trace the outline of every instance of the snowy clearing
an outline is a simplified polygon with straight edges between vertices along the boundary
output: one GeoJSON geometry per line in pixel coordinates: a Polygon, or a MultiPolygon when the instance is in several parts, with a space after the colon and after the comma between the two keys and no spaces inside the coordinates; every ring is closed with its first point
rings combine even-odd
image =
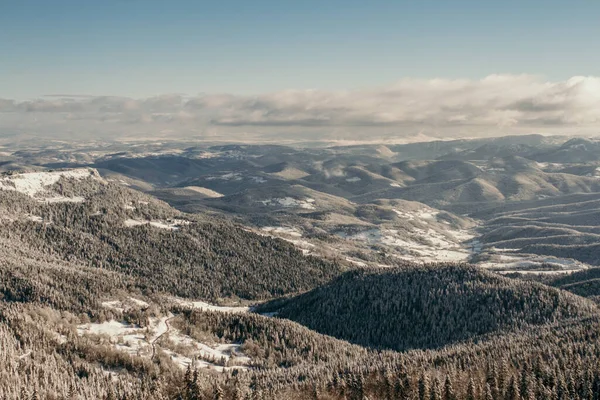
{"type": "MultiPolygon", "coordinates": [[[[168,315],[157,318],[150,318],[147,328],[113,320],[100,323],[90,323],[77,326],[77,332],[79,336],[91,335],[92,336],[106,336],[114,348],[129,354],[152,359],[160,350],[168,355],[175,364],[184,369],[189,365],[196,368],[209,368],[221,371],[235,369],[247,369],[251,359],[242,353],[240,344],[232,343],[203,343],[188,336],[171,326],[174,315],[170,313],[168,315]]],[[[213,306],[203,302],[189,302],[177,299],[183,304],[190,304],[192,308],[216,310],[228,312],[247,311],[248,307],[223,307],[213,306]]],[[[104,306],[116,307],[122,303],[118,301],[103,302],[104,306]]],[[[146,304],[145,302],[129,297],[130,301],[146,304]]]]}
{"type": "Polygon", "coordinates": [[[207,180],[215,180],[236,181],[241,181],[242,177],[240,173],[228,173],[218,176],[210,176],[205,179],[207,180]]]}
{"type": "Polygon", "coordinates": [[[220,306],[214,305],[201,301],[194,301],[185,299],[175,298],[169,298],[173,301],[179,305],[185,307],[207,311],[227,312],[236,313],[240,313],[247,312],[251,309],[249,307],[235,306],[220,306]]]}
{"type": "Polygon", "coordinates": [[[260,201],[263,205],[268,206],[281,206],[287,208],[301,208],[305,209],[314,210],[315,208],[314,204],[315,200],[310,198],[305,198],[307,199],[301,200],[295,199],[291,197],[285,197],[283,198],[274,198],[260,201]]]}
{"type": "Polygon", "coordinates": [[[41,202],[48,203],[81,203],[85,201],[85,198],[84,198],[80,196],[69,197],[59,196],[53,196],[55,197],[51,197],[40,199],[41,202]]]}
{"type": "Polygon", "coordinates": [[[394,256],[409,261],[418,261],[427,263],[434,262],[458,262],[467,260],[471,254],[470,251],[462,247],[460,243],[464,238],[471,237],[466,231],[457,231],[453,236],[448,229],[445,235],[431,228],[428,229],[412,228],[410,232],[400,232],[394,229],[384,229],[374,228],[353,234],[348,234],[344,232],[338,232],[335,234],[348,240],[365,242],[371,244],[382,244],[395,248],[394,256]]]}
{"type": "Polygon", "coordinates": [[[270,226],[266,226],[261,228],[263,231],[276,234],[287,235],[297,237],[302,237],[302,233],[296,228],[290,227],[280,227],[270,226]]]}
{"type": "MultiPolygon", "coordinates": [[[[61,178],[74,179],[83,179],[93,177],[100,180],[101,179],[98,173],[95,169],[87,168],[76,169],[60,171],[53,171],[35,172],[15,174],[4,176],[0,178],[0,190],[7,190],[16,191],[27,195],[31,197],[36,197],[42,194],[46,188],[58,182],[61,178]]],[[[69,201],[69,198],[54,196],[43,200],[50,202],[69,201]]],[[[78,197],[76,201],[80,201],[78,197]]]]}
{"type": "Polygon", "coordinates": [[[179,219],[176,219],[164,221],[156,220],[158,221],[140,220],[132,219],[128,219],[123,222],[126,227],[133,227],[147,224],[160,229],[173,230],[179,230],[182,226],[190,224],[190,221],[183,220],[179,219]]]}
{"type": "Polygon", "coordinates": [[[195,186],[187,186],[182,189],[185,189],[199,193],[205,195],[206,197],[213,198],[218,198],[223,197],[223,194],[207,188],[195,186]]]}

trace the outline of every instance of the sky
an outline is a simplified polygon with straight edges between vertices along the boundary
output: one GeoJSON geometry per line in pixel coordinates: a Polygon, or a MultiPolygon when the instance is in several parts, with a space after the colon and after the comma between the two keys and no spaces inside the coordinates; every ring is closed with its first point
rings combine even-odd
{"type": "MultiPolygon", "coordinates": [[[[539,123],[541,129],[551,121],[589,129],[598,115],[580,109],[596,105],[597,78],[600,74],[600,53],[597,49],[600,32],[600,2],[588,0],[524,0],[382,1],[333,0],[323,1],[225,0],[217,1],[189,0],[105,0],[101,1],[45,0],[0,0],[0,100],[0,127],[40,128],[41,122],[65,125],[65,109],[57,106],[57,99],[67,98],[85,103],[105,101],[109,95],[111,104],[93,111],[85,104],[85,115],[69,106],[70,121],[92,118],[116,122],[101,112],[115,106],[114,97],[135,99],[128,107],[143,109],[147,100],[158,96],[178,102],[176,118],[208,126],[288,126],[299,120],[298,129],[316,125],[334,126],[405,125],[412,121],[398,118],[398,107],[410,108],[406,92],[398,102],[398,87],[407,89],[407,82],[416,82],[409,91],[417,104],[441,91],[435,82],[448,86],[462,82],[461,88],[443,92],[461,99],[464,107],[480,101],[481,90],[495,76],[512,77],[504,83],[523,85],[513,91],[533,96],[532,90],[544,91],[543,86],[570,87],[571,104],[575,101],[578,115],[555,115],[539,123]],[[199,98],[212,104],[220,97],[222,105],[193,112],[182,103],[199,98]],[[391,89],[397,93],[388,103],[380,96],[391,89]],[[296,115],[299,108],[313,110],[317,115],[296,115]],[[380,104],[388,116],[368,117],[376,113],[380,104]],[[365,105],[362,111],[351,105],[358,99],[365,105]],[[37,115],[41,109],[62,115],[37,115]],[[340,117],[340,109],[353,109],[340,117]],[[250,112],[248,102],[255,101],[250,112]]],[[[495,128],[523,124],[520,118],[506,115],[483,123],[495,128]]],[[[159,109],[155,107],[138,118],[147,125],[159,114],[173,114],[173,108],[159,109]]],[[[448,116],[453,127],[471,116],[467,111],[448,116]]],[[[440,129],[444,115],[436,115],[433,125],[440,129]]],[[[529,99],[511,98],[515,102],[529,99]]]]}

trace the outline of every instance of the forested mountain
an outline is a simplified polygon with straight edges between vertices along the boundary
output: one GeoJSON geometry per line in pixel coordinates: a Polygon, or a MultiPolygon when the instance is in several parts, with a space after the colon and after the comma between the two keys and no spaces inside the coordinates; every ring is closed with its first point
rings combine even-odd
{"type": "Polygon", "coordinates": [[[4,150],[0,191],[0,400],[8,399],[351,400],[398,399],[427,400],[600,399],[600,322],[596,248],[600,231],[597,223],[598,185],[595,142],[532,136],[430,143],[342,146],[325,148],[184,143],[90,144],[71,151],[61,143],[47,149],[4,150]],[[575,153],[580,161],[559,162],[575,153]]]}
{"type": "Polygon", "coordinates": [[[551,285],[576,294],[593,300],[597,302],[600,301],[600,268],[592,268],[583,271],[579,271],[572,274],[555,278],[550,281],[551,285]]]}
{"type": "Polygon", "coordinates": [[[511,280],[472,267],[448,265],[434,265],[423,267],[409,265],[403,268],[353,271],[345,274],[331,283],[296,297],[263,305],[258,310],[262,312],[276,312],[278,317],[291,319],[316,331],[368,347],[391,349],[400,351],[417,348],[437,348],[459,341],[486,334],[592,315],[597,312],[595,307],[582,299],[537,283],[511,280]]]}
{"type": "Polygon", "coordinates": [[[292,245],[284,241],[254,234],[226,221],[187,216],[152,198],[114,184],[92,179],[76,183],[68,180],[58,181],[52,190],[59,196],[71,198],[76,195],[86,199],[81,202],[42,203],[20,193],[0,191],[0,205],[5,211],[5,220],[0,226],[0,237],[9,243],[14,242],[21,252],[31,251],[31,258],[49,256],[79,263],[105,271],[117,271],[130,278],[136,288],[145,292],[165,292],[180,296],[215,300],[230,297],[249,299],[260,299],[310,289],[340,273],[340,265],[304,255],[292,245]]]}

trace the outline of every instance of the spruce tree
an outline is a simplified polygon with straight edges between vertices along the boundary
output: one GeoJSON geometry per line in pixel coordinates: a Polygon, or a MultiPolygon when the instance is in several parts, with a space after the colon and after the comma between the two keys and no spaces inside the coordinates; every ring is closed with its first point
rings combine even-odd
{"type": "Polygon", "coordinates": [[[444,392],[443,399],[446,400],[456,400],[456,397],[451,379],[449,375],[447,375],[445,379],[444,386],[444,392]]]}
{"type": "Polygon", "coordinates": [[[427,376],[424,372],[422,372],[419,379],[418,384],[418,392],[419,400],[430,400],[430,385],[429,380],[427,376]]]}

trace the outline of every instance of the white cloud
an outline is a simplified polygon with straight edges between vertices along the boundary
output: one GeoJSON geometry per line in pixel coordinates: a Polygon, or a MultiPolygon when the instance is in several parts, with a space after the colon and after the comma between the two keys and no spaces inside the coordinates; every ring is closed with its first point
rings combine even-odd
{"type": "Polygon", "coordinates": [[[564,133],[590,133],[600,128],[600,77],[574,77],[566,81],[548,82],[530,75],[492,75],[480,80],[452,80],[442,79],[424,80],[406,79],[385,87],[351,91],[290,90],[254,96],[210,95],[188,98],[178,95],[167,95],[144,99],[133,99],[118,97],[59,96],[24,102],[0,99],[0,128],[39,131],[49,134],[60,134],[61,130],[77,130],[82,134],[136,134],[153,135],[167,130],[175,136],[214,134],[299,135],[306,137],[369,138],[379,134],[404,136],[422,132],[434,135],[458,136],[467,134],[474,136],[493,134],[548,131],[564,133]]]}

